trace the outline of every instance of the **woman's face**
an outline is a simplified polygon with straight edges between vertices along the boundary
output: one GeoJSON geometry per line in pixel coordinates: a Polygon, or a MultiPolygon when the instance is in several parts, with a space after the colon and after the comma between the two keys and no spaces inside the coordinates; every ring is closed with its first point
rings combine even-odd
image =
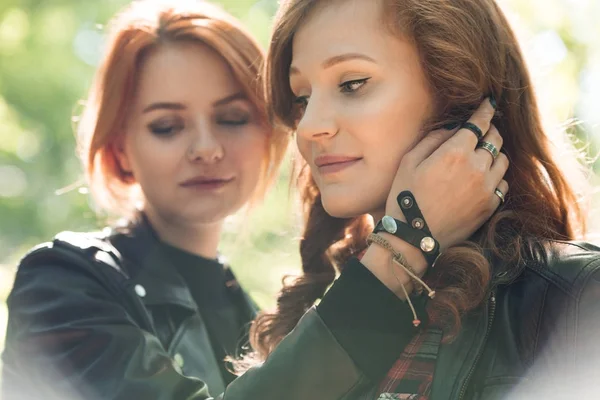
{"type": "Polygon", "coordinates": [[[160,46],[148,54],[139,73],[135,98],[126,128],[119,159],[122,167],[131,173],[143,191],[145,200],[144,209],[147,213],[166,221],[190,224],[219,222],[242,206],[252,194],[258,182],[266,149],[267,131],[250,101],[246,98],[226,62],[213,50],[201,44],[183,43],[160,46]]]}
{"type": "Polygon", "coordinates": [[[433,111],[433,104],[415,47],[407,41],[388,32],[382,22],[382,5],[380,1],[362,0],[334,1],[315,10],[297,32],[293,41],[293,53],[290,74],[290,84],[298,105],[304,108],[297,125],[297,142],[300,152],[311,168],[312,174],[320,190],[324,207],[329,214],[338,217],[349,217],[367,213],[381,213],[402,158],[422,135],[422,127],[433,111]]]}

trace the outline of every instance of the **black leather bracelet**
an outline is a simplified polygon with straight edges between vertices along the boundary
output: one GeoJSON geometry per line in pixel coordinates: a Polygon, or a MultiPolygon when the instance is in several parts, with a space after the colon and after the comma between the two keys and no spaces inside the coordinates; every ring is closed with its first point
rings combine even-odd
{"type": "Polygon", "coordinates": [[[397,200],[400,207],[407,220],[408,224],[388,216],[384,216],[382,220],[378,222],[373,233],[384,232],[389,233],[407,242],[416,248],[420,249],[430,267],[433,267],[440,253],[440,249],[439,242],[434,239],[413,195],[410,191],[403,191],[398,195],[397,200]]]}
{"type": "Polygon", "coordinates": [[[429,236],[433,237],[430,230],[420,209],[413,194],[409,191],[402,191],[397,197],[397,202],[401,210],[406,218],[409,225],[416,229],[422,230],[424,232],[429,236]]]}
{"type": "Polygon", "coordinates": [[[382,220],[375,226],[374,233],[385,232],[389,233],[407,242],[421,251],[430,267],[434,266],[435,261],[439,255],[439,243],[433,237],[429,236],[424,232],[418,229],[414,229],[405,223],[389,216],[384,216],[382,220]]]}

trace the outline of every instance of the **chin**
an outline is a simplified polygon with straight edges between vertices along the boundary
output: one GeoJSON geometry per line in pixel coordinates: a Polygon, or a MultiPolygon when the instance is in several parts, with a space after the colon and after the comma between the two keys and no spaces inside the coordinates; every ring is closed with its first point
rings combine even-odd
{"type": "Polygon", "coordinates": [[[365,213],[360,211],[360,205],[350,201],[343,199],[329,199],[326,197],[322,197],[323,207],[328,214],[333,217],[338,218],[352,218],[365,213]]]}
{"type": "Polygon", "coordinates": [[[195,207],[185,210],[179,210],[178,217],[180,220],[187,224],[192,224],[209,225],[222,222],[229,216],[235,213],[240,208],[236,205],[230,204],[216,204],[211,206],[208,204],[204,204],[199,207],[195,207]]]}
{"type": "Polygon", "coordinates": [[[333,217],[340,218],[352,218],[367,214],[371,214],[373,210],[384,210],[387,197],[387,192],[378,190],[378,188],[362,187],[330,188],[326,187],[321,192],[321,198],[323,207],[327,213],[333,217]]]}

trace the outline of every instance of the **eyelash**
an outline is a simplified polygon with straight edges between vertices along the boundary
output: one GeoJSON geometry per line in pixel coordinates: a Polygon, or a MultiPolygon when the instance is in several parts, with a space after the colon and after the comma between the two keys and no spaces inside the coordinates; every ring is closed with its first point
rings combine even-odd
{"type": "Polygon", "coordinates": [[[228,119],[224,118],[218,118],[216,122],[221,125],[229,126],[234,127],[241,126],[245,125],[249,123],[250,119],[248,116],[241,116],[237,118],[232,118],[228,119]]]}
{"type": "Polygon", "coordinates": [[[362,78],[364,79],[359,79],[347,81],[342,83],[338,86],[341,90],[342,93],[354,93],[358,91],[364,87],[364,86],[370,78],[362,78]],[[357,84],[359,84],[358,88],[352,89],[351,86],[357,84]]]}
{"type": "MultiPolygon", "coordinates": [[[[158,121],[148,125],[148,128],[152,134],[162,137],[169,137],[183,130],[185,126],[181,121],[158,121]]],[[[250,122],[250,118],[244,114],[236,118],[224,118],[220,117],[216,119],[216,124],[234,128],[244,126],[250,122]]]]}
{"type": "Polygon", "coordinates": [[[156,135],[166,137],[171,136],[183,129],[183,124],[179,123],[155,123],[148,126],[148,127],[151,132],[156,135]]]}
{"type": "MultiPolygon", "coordinates": [[[[341,93],[351,94],[360,91],[364,86],[370,78],[363,78],[361,79],[350,80],[337,85],[340,89],[341,93]],[[360,85],[356,88],[352,88],[353,85],[360,85]]],[[[295,98],[294,103],[298,105],[302,108],[306,107],[308,103],[309,96],[299,96],[295,98]]]]}

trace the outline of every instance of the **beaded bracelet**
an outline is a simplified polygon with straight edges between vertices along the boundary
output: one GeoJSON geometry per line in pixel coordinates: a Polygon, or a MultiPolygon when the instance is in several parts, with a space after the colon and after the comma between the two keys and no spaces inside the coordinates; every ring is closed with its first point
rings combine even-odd
{"type": "MultiPolygon", "coordinates": [[[[403,254],[395,250],[389,241],[383,237],[375,233],[371,233],[367,238],[367,245],[374,243],[387,250],[392,254],[392,261],[403,269],[419,286],[421,291],[423,287],[427,290],[429,298],[433,299],[435,296],[435,291],[430,288],[423,280],[418,277],[412,267],[408,263],[403,254]]],[[[418,317],[416,311],[404,284],[400,279],[395,270],[392,263],[391,270],[394,276],[400,285],[402,289],[413,314],[413,324],[416,328],[421,324],[421,320],[418,317]]]]}

